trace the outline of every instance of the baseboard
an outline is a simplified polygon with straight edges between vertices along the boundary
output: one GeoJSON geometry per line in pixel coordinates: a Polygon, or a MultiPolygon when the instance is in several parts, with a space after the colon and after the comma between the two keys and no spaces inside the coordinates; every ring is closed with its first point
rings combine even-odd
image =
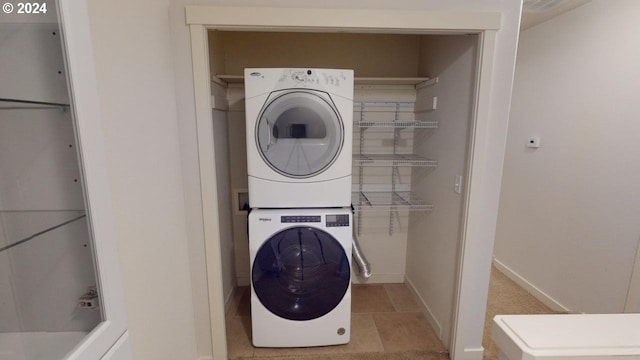
{"type": "Polygon", "coordinates": [[[553,310],[560,312],[572,313],[572,311],[544,292],[528,281],[523,277],[501,262],[494,257],[493,260],[493,264],[495,268],[524,289],[537,299],[553,310]]]}
{"type": "Polygon", "coordinates": [[[439,339],[443,340],[442,327],[430,309],[426,302],[418,292],[412,281],[407,277],[405,277],[404,281],[411,293],[419,300],[419,304],[422,308],[423,312],[427,318],[428,321],[437,334],[439,339]]]}
{"type": "Polygon", "coordinates": [[[485,348],[482,347],[478,348],[465,349],[460,353],[456,352],[454,356],[456,360],[482,360],[484,357],[484,349],[485,348]]]}
{"type": "Polygon", "coordinates": [[[235,294],[237,290],[237,287],[233,287],[229,294],[225,300],[224,309],[225,307],[225,314],[227,314],[230,308],[233,303],[233,299],[235,294]]]}

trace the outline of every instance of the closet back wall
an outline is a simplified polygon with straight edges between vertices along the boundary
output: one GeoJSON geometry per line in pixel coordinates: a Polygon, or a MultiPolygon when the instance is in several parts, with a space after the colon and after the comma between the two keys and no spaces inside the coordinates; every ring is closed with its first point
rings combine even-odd
{"type": "MultiPolygon", "coordinates": [[[[221,75],[242,75],[245,67],[306,67],[354,69],[357,77],[417,77],[421,60],[421,35],[362,34],[257,32],[237,32],[209,31],[210,68],[212,76],[221,75]]],[[[222,139],[224,133],[216,132],[214,136],[229,145],[228,149],[216,149],[216,154],[228,153],[230,167],[226,170],[217,163],[218,174],[224,179],[227,170],[230,184],[218,183],[221,193],[235,194],[246,190],[247,186],[244,99],[243,83],[232,83],[225,87],[213,81],[212,86],[214,110],[214,128],[228,126],[228,139],[222,139]]],[[[249,258],[246,213],[233,209],[224,210],[221,195],[219,207],[222,216],[231,216],[233,220],[233,243],[230,238],[224,220],[220,224],[221,229],[224,293],[227,300],[231,294],[230,278],[236,277],[238,285],[249,285],[249,258]]],[[[393,237],[379,236],[369,244],[363,241],[362,245],[370,261],[376,265],[373,281],[400,282],[404,280],[406,237],[406,213],[402,221],[405,225],[399,226],[393,237]]],[[[378,92],[369,88],[356,90],[356,100],[386,99],[396,101],[415,101],[415,90],[407,91],[407,86],[385,90],[378,92]]],[[[381,232],[386,235],[386,228],[381,232]]]]}
{"type": "Polygon", "coordinates": [[[326,67],[354,69],[356,77],[404,77],[417,76],[419,59],[420,35],[363,34],[256,32],[224,32],[212,31],[210,35],[210,48],[223,50],[224,58],[212,52],[211,64],[212,74],[216,75],[221,74],[241,75],[246,67],[326,67]]]}

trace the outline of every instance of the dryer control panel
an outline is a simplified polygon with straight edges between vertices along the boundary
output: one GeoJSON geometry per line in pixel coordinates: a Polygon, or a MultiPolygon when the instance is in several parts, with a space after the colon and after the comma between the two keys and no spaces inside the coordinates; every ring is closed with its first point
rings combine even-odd
{"type": "Polygon", "coordinates": [[[320,82],[316,74],[311,70],[307,70],[305,71],[295,71],[291,73],[291,79],[295,81],[296,83],[315,84],[319,84],[320,82]]]}

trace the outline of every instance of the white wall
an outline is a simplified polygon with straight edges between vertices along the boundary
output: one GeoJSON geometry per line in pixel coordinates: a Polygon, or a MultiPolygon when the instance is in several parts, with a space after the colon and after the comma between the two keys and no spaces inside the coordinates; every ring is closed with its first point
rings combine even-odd
{"type": "Polygon", "coordinates": [[[640,236],[640,223],[637,216],[640,212],[640,148],[638,144],[640,103],[637,98],[640,91],[640,49],[638,45],[640,9],[636,0],[603,1],[593,0],[588,4],[522,32],[519,46],[495,251],[496,259],[571,311],[584,312],[623,312],[636,250],[640,236]],[[524,148],[528,136],[542,137],[542,147],[536,150],[524,148]]]}
{"type": "Polygon", "coordinates": [[[144,1],[89,1],[89,10],[100,105],[100,117],[103,123],[111,189],[113,208],[123,281],[125,303],[134,359],[187,360],[196,358],[194,316],[208,318],[206,309],[195,315],[194,311],[187,244],[187,230],[178,123],[189,119],[180,118],[176,108],[176,86],[168,11],[169,1],[148,0],[144,1]]]}

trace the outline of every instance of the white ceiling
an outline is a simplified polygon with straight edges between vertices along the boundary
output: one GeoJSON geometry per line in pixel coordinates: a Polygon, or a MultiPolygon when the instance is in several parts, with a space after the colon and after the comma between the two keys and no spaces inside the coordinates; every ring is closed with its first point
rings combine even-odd
{"type": "Polygon", "coordinates": [[[520,29],[524,30],[541,23],[550,19],[587,3],[592,0],[524,0],[523,6],[522,19],[520,29]]]}

